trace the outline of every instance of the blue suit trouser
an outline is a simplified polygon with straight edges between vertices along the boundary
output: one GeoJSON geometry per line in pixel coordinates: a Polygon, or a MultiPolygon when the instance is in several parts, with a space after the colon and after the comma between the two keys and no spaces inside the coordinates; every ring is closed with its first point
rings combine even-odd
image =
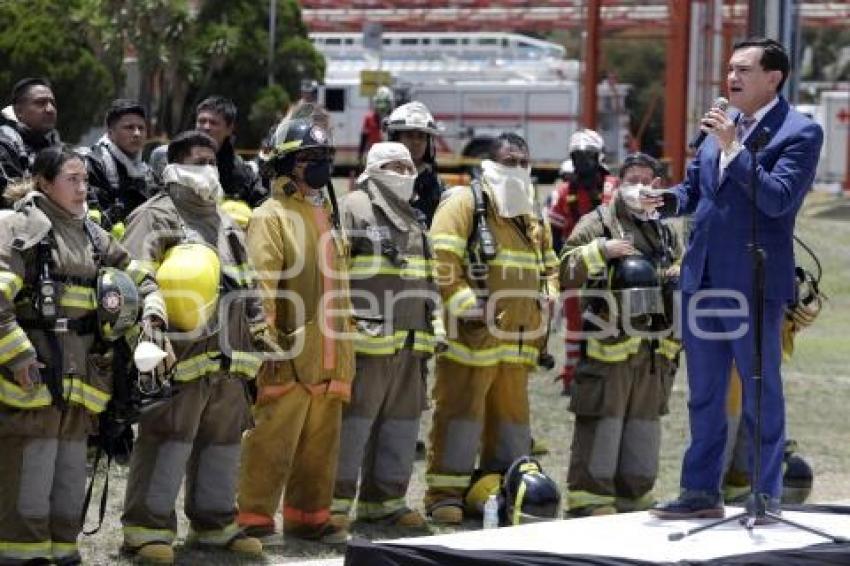
{"type": "MultiPolygon", "coordinates": [[[[684,293],[682,329],[690,393],[688,402],[691,442],[684,457],[681,481],[682,489],[720,495],[721,490],[722,468],[727,432],[726,403],[732,360],[740,371],[743,388],[743,419],[752,440],[754,436],[756,411],[756,382],[754,378],[754,308],[745,301],[727,297],[700,297],[700,293],[692,294],[684,293]]],[[[781,358],[781,330],[784,313],[784,302],[767,300],[764,305],[762,406],[761,473],[756,492],[778,499],[782,491],[782,466],[785,437],[785,408],[780,368],[781,358]]],[[[749,466],[753,469],[754,454],[750,451],[749,466]]]]}

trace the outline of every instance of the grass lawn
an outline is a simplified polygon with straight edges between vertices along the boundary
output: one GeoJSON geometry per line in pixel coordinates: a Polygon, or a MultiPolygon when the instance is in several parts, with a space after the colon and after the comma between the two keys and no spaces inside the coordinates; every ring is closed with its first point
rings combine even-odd
{"type": "MultiPolygon", "coordinates": [[[[798,440],[800,451],[813,465],[816,477],[811,502],[831,502],[850,499],[850,203],[834,196],[814,193],[799,218],[797,233],[818,253],[824,269],[822,287],[830,300],[815,325],[799,335],[794,356],[784,369],[788,418],[788,436],[798,440]]],[[[551,453],[541,459],[544,468],[564,489],[569,445],[573,427],[571,414],[566,411],[567,399],[559,395],[561,385],[553,382],[554,372],[535,374],[530,384],[533,433],[549,445],[551,453]]],[[[687,443],[686,378],[681,370],[670,401],[671,413],[664,419],[660,472],[655,494],[662,499],[677,495],[682,453],[687,443]]],[[[113,465],[113,477],[110,483],[110,503],[104,527],[96,536],[84,538],[81,546],[86,564],[130,563],[119,557],[117,550],[122,540],[119,520],[127,470],[113,465]]],[[[340,556],[343,550],[295,540],[270,545],[266,551],[269,561],[340,556]]],[[[178,548],[178,561],[187,564],[235,564],[240,563],[228,554],[178,548]]],[[[425,462],[417,462],[409,496],[412,505],[420,509],[424,488],[425,462]]],[[[408,537],[408,532],[355,524],[354,533],[369,538],[408,537]]],[[[552,354],[563,357],[562,337],[552,335],[552,354]]],[[[431,415],[429,410],[422,418],[422,438],[427,438],[431,415]]],[[[188,528],[182,511],[178,511],[181,541],[188,528]]],[[[469,521],[460,529],[479,528],[479,522],[469,521]]],[[[90,515],[90,522],[96,516],[97,494],[90,515]]],[[[800,252],[800,261],[809,260],[800,252]]]]}

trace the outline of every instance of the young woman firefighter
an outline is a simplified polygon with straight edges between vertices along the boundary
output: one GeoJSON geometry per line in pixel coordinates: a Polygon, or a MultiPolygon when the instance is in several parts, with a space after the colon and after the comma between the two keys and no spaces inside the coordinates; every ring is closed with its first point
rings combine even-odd
{"type": "Polygon", "coordinates": [[[661,428],[659,417],[667,412],[667,403],[681,347],[669,334],[673,327],[673,292],[681,249],[672,230],[643,209],[640,200],[658,181],[659,164],[650,156],[637,152],[626,157],[620,172],[621,183],[610,204],[601,206],[582,217],[566,241],[561,267],[561,285],[568,290],[581,289],[584,334],[569,408],[576,416],[568,474],[568,514],[575,517],[647,509],[654,502],[650,493],[657,475],[661,428]]]}
{"type": "Polygon", "coordinates": [[[173,563],[177,523],[175,501],[186,475],[185,511],[190,523],[189,543],[217,547],[246,555],[262,554],[261,541],[243,534],[236,523],[235,492],[242,433],[250,422],[246,380],[253,380],[262,362],[254,344],[261,342],[265,319],[248,262],[243,232],[219,206],[222,194],[216,167],[216,143],[201,131],[187,131],[176,136],[167,147],[168,164],[163,171],[164,190],[130,215],[124,241],[134,256],[156,271],[169,316],[169,331],[177,360],[171,378],[177,391],[171,399],[148,410],[140,418],[138,439],[132,455],[122,518],[125,550],[149,562],[173,563]]]}
{"type": "Polygon", "coordinates": [[[87,174],[84,159],[69,149],[57,146],[41,150],[33,164],[35,189],[16,202],[15,211],[0,224],[0,449],[0,564],[37,563],[80,564],[77,541],[82,528],[81,516],[85,495],[87,436],[95,431],[96,416],[106,408],[112,389],[112,358],[109,344],[136,325],[140,309],[146,329],[165,322],[164,304],[151,273],[143,269],[109,234],[87,218],[87,174]]]}
{"type": "Polygon", "coordinates": [[[239,523],[251,534],[264,535],[275,532],[274,517],[285,489],[282,511],[285,534],[333,544],[347,541],[347,528],[332,521],[330,513],[340,439],[341,408],[350,397],[354,370],[353,335],[347,268],[349,253],[330,180],[333,149],[323,114],[283,120],[272,137],[270,150],[262,156],[264,174],[272,179],[272,195],[253,213],[248,231],[249,256],[259,275],[259,285],[274,343],[287,353],[266,364],[258,377],[258,394],[254,412],[256,427],[245,435],[238,493],[239,523]]]}
{"type": "Polygon", "coordinates": [[[365,171],[359,178],[358,189],[348,194],[342,202],[343,224],[352,245],[351,284],[358,334],[355,342],[356,370],[351,403],[344,410],[333,511],[341,524],[347,521],[361,479],[357,510],[357,520],[371,520],[404,527],[424,526],[422,515],[406,506],[405,497],[413,466],[420,417],[427,392],[425,382],[426,362],[435,350],[435,333],[444,334],[433,274],[433,263],[425,225],[410,203],[416,178],[414,163],[407,148],[399,142],[380,142],[370,147],[365,171]]]}

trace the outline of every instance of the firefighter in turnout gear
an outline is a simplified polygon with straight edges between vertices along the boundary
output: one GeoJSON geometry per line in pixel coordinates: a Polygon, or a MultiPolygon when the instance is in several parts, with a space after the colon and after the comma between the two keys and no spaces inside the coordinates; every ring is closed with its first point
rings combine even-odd
{"type": "Polygon", "coordinates": [[[394,96],[392,90],[387,86],[379,86],[373,98],[371,107],[364,117],[358,149],[358,163],[364,164],[364,157],[373,144],[383,141],[383,121],[389,115],[393,108],[394,104],[394,96]]]}
{"type": "Polygon", "coordinates": [[[412,471],[420,416],[427,394],[425,380],[427,359],[434,353],[434,326],[444,336],[442,320],[431,322],[438,313],[430,246],[421,216],[410,204],[416,177],[414,164],[406,147],[400,143],[382,142],[371,146],[365,171],[360,177],[358,189],[348,194],[342,203],[343,223],[352,244],[351,276],[352,298],[358,332],[355,344],[356,370],[351,403],[344,410],[333,510],[344,523],[354,502],[359,477],[361,478],[357,514],[358,520],[378,520],[404,527],[422,527],[425,519],[406,505],[405,496],[412,471]]]}
{"type": "Polygon", "coordinates": [[[238,115],[237,107],[232,100],[222,96],[214,95],[203,100],[196,108],[196,128],[211,136],[217,142],[217,165],[220,183],[224,194],[223,209],[235,219],[245,229],[250,212],[243,212],[245,208],[257,206],[268,197],[268,192],[262,184],[258,174],[236,152],[234,145],[236,137],[235,132],[238,115]]]}
{"type": "MultiPolygon", "coordinates": [[[[120,333],[130,330],[138,321],[140,295],[143,301],[141,314],[146,323],[165,318],[164,306],[151,272],[145,270],[111,237],[86,217],[86,169],[82,157],[58,145],[41,151],[34,161],[33,172],[37,191],[30,192],[15,204],[15,211],[0,224],[0,450],[0,564],[44,563],[79,564],[77,538],[81,531],[86,475],[87,434],[95,432],[96,416],[105,409],[113,391],[112,356],[108,341],[116,337],[102,330],[120,333]],[[124,277],[125,272],[133,280],[98,297],[98,288],[110,287],[108,281],[99,286],[98,279],[124,277]],[[123,324],[104,329],[98,325],[98,311],[104,309],[119,316],[123,324]]],[[[102,314],[101,323],[110,318],[102,314]]]]}
{"type": "Polygon", "coordinates": [[[557,259],[551,247],[548,226],[533,215],[534,191],[530,178],[527,142],[515,134],[501,134],[491,148],[491,159],[482,162],[483,178],[470,189],[460,188],[447,197],[438,208],[431,231],[437,262],[437,279],[445,306],[448,349],[437,359],[434,420],[430,435],[425,504],[433,520],[439,523],[460,523],[463,517],[463,495],[469,484],[481,445],[479,468],[482,473],[504,473],[511,463],[530,450],[528,374],[536,365],[547,334],[549,299],[557,295],[557,259]]]}
{"type": "Polygon", "coordinates": [[[263,535],[275,532],[274,517],[285,491],[282,509],[285,534],[332,544],[347,541],[346,527],[331,521],[330,509],[333,496],[343,403],[349,401],[354,370],[353,333],[347,271],[349,252],[330,180],[333,148],[322,116],[305,118],[284,120],[276,129],[269,150],[263,154],[262,170],[272,178],[272,196],[253,212],[248,231],[249,255],[260,275],[259,282],[273,343],[287,353],[265,364],[258,378],[254,418],[257,426],[245,435],[238,493],[239,523],[250,532],[263,535]]]}
{"type": "Polygon", "coordinates": [[[146,112],[138,102],[120,98],[112,103],[106,114],[106,132],[91,149],[86,157],[89,174],[89,216],[120,240],[124,235],[126,217],[152,196],[157,189],[150,167],[142,161],[141,154],[147,134],[146,112]]]}
{"type": "MultiPolygon", "coordinates": [[[[11,93],[11,104],[0,111],[0,194],[4,191],[9,183],[31,175],[34,161],[38,152],[47,147],[60,145],[61,141],[58,132],[55,128],[57,117],[57,108],[51,85],[47,80],[38,78],[25,78],[16,83],[11,93]]],[[[4,206],[10,207],[11,203],[0,203],[0,209],[4,206]]]]}
{"type": "MultiPolygon", "coordinates": [[[[618,183],[618,179],[610,174],[603,163],[605,147],[602,137],[595,131],[588,129],[583,129],[576,132],[571,136],[569,146],[569,163],[573,166],[568,178],[556,184],[547,211],[547,216],[552,227],[554,247],[560,255],[563,242],[568,238],[581,217],[597,208],[601,204],[608,204],[618,183]]],[[[581,331],[581,317],[578,297],[568,297],[563,303],[563,313],[566,326],[565,343],[566,352],[564,366],[560,377],[564,394],[569,394],[580,352],[581,341],[572,337],[581,331]]]]}
{"type": "Polygon", "coordinates": [[[628,155],[620,172],[622,183],[609,206],[602,206],[582,217],[565,244],[560,273],[563,288],[580,291],[585,335],[569,409],[576,415],[568,474],[568,515],[581,516],[645,509],[653,503],[650,493],[657,475],[660,440],[660,416],[667,413],[667,402],[677,366],[679,343],[670,336],[673,326],[673,294],[681,248],[672,230],[642,208],[646,193],[659,183],[657,161],[644,154],[628,155]]]}
{"type": "Polygon", "coordinates": [[[262,554],[261,541],[244,535],[236,524],[235,492],[241,437],[250,420],[245,381],[254,379],[262,360],[254,344],[264,330],[265,320],[248,262],[243,233],[217,206],[222,196],[215,165],[215,140],[197,130],[177,135],[168,146],[168,164],[163,171],[164,191],[136,210],[129,218],[124,242],[135,257],[157,273],[163,285],[166,306],[176,315],[170,329],[176,361],[171,378],[177,391],[171,398],[149,409],[140,417],[138,441],[132,453],[123,516],[124,550],[151,562],[172,563],[177,526],[175,500],[186,475],[185,511],[190,523],[189,543],[214,546],[249,555],[262,554]],[[195,315],[190,317],[173,307],[186,295],[196,300],[195,315]],[[181,253],[186,246],[210,251],[206,253],[181,253]]]}
{"type": "Polygon", "coordinates": [[[415,101],[399,106],[388,116],[385,125],[389,140],[400,142],[409,150],[417,172],[412,205],[426,216],[427,227],[431,224],[442,194],[445,189],[437,171],[436,158],[436,137],[439,133],[433,117],[427,107],[420,102],[415,101]]]}

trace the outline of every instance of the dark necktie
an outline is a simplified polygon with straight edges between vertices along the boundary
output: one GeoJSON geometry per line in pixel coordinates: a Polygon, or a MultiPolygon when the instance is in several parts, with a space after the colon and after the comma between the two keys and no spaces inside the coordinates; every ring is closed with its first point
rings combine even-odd
{"type": "Polygon", "coordinates": [[[742,115],[738,121],[736,128],[736,137],[739,142],[743,143],[746,133],[750,128],[757,120],[753,117],[742,115]]]}

